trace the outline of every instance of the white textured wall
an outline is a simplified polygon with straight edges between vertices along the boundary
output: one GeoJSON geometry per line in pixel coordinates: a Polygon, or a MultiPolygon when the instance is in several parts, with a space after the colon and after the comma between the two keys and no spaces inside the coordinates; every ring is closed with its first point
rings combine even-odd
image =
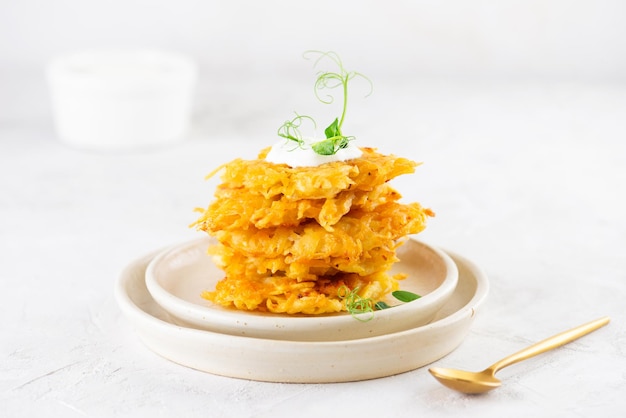
{"type": "Polygon", "coordinates": [[[626,0],[472,0],[425,1],[421,0],[355,1],[321,0],[303,2],[291,0],[240,1],[218,0],[117,0],[101,1],[79,0],[0,0],[0,65],[4,68],[34,68],[42,65],[49,57],[64,51],[99,46],[151,46],[185,51],[197,57],[205,72],[218,72],[225,69],[231,74],[247,76],[251,73],[285,71],[297,64],[301,51],[312,48],[336,50],[360,68],[367,68],[369,73],[402,73],[482,76],[583,79],[596,78],[613,80],[626,78],[626,0]]]}

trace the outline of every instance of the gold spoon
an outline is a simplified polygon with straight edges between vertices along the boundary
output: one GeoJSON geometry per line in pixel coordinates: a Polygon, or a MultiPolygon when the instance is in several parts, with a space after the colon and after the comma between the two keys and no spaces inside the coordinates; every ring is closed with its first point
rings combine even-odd
{"type": "Polygon", "coordinates": [[[501,386],[501,381],[495,378],[495,373],[503,368],[561,346],[579,338],[609,323],[610,317],[603,317],[548,338],[503,359],[497,362],[481,372],[473,372],[451,369],[434,367],[429,369],[429,372],[441,383],[451,389],[470,394],[474,394],[486,392],[501,386]]]}

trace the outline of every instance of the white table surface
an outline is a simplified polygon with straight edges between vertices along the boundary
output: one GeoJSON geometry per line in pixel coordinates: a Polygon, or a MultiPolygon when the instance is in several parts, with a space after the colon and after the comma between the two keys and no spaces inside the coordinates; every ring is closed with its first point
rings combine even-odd
{"type": "Polygon", "coordinates": [[[619,416],[626,408],[626,153],[626,86],[622,84],[416,80],[378,81],[375,94],[366,100],[352,99],[345,127],[358,136],[357,143],[425,162],[415,173],[393,183],[407,201],[418,200],[438,213],[420,239],[458,252],[479,264],[490,277],[491,291],[463,345],[435,364],[478,370],[511,353],[555,333],[607,314],[613,319],[608,326],[569,345],[500,371],[504,385],[486,396],[465,396],[440,386],[424,368],[388,378],[345,384],[274,384],[220,377],[181,367],[155,355],[140,342],[114,301],[113,286],[122,269],[132,260],[152,250],[200,236],[186,226],[196,218],[192,208],[209,204],[215,183],[202,178],[216,166],[237,156],[252,158],[260,148],[275,142],[275,129],[296,110],[318,106],[309,98],[309,85],[287,86],[271,80],[243,83],[205,82],[199,90],[192,137],[179,145],[146,151],[102,153],[75,150],[57,141],[48,114],[45,91],[40,81],[18,84],[5,77],[0,104],[0,312],[0,417],[210,416],[221,417],[396,416],[570,417],[619,416]]]}

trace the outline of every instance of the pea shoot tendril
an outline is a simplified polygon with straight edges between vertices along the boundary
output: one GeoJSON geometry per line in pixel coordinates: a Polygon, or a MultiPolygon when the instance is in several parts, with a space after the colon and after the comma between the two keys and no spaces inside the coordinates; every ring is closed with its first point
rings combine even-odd
{"type": "MultiPolygon", "coordinates": [[[[351,290],[347,286],[343,285],[337,290],[337,296],[341,299],[345,301],[346,310],[356,319],[362,322],[370,321],[373,318],[375,310],[381,310],[393,307],[383,301],[373,302],[371,298],[364,298],[358,294],[359,288],[358,286],[351,290]],[[370,314],[366,316],[358,316],[361,314],[370,314]]],[[[392,295],[398,300],[402,302],[410,302],[419,299],[421,296],[411,292],[400,290],[392,291],[392,295]]]]}
{"type": "Polygon", "coordinates": [[[369,298],[363,298],[358,294],[359,288],[358,286],[351,290],[345,285],[338,288],[338,298],[345,300],[345,305],[348,312],[356,319],[362,322],[367,322],[373,318],[373,301],[369,298]],[[364,317],[358,316],[356,315],[367,313],[371,315],[364,317]]]}
{"type": "MultiPolygon", "coordinates": [[[[346,148],[351,140],[356,138],[352,136],[347,136],[342,133],[342,127],[346,116],[348,97],[348,84],[350,80],[359,77],[369,82],[370,89],[366,97],[372,93],[373,87],[371,80],[361,73],[353,71],[347,71],[337,53],[330,51],[326,52],[320,51],[306,51],[303,58],[307,59],[312,55],[317,55],[314,64],[315,68],[325,59],[332,61],[338,68],[337,72],[327,71],[319,71],[314,86],[314,92],[317,99],[324,104],[333,104],[336,98],[331,94],[321,95],[320,91],[341,87],[343,98],[341,115],[334,120],[324,131],[326,139],[310,144],[313,151],[320,155],[334,155],[341,149],[346,148]]],[[[299,147],[304,147],[305,142],[299,129],[303,119],[308,119],[316,125],[314,119],[309,116],[300,115],[296,113],[296,117],[285,122],[278,130],[279,136],[297,143],[299,147]]]]}
{"type": "Polygon", "coordinates": [[[296,142],[298,147],[304,147],[304,140],[300,131],[300,127],[303,121],[303,120],[307,119],[311,121],[315,128],[316,124],[315,122],[311,117],[304,115],[298,115],[296,112],[296,116],[291,120],[287,120],[278,130],[278,135],[282,137],[290,140],[296,142]]]}

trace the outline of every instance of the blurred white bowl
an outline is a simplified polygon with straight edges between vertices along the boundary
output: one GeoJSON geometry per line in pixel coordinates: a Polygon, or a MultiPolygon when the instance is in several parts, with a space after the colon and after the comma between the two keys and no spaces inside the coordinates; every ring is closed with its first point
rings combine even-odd
{"type": "Polygon", "coordinates": [[[145,275],[146,286],[155,301],[172,316],[172,321],[184,326],[233,335],[291,341],[328,341],[349,340],[388,334],[413,328],[430,322],[453,294],[458,281],[458,269],[451,257],[443,251],[410,238],[397,252],[400,261],[393,266],[392,273],[405,273],[409,276],[400,282],[400,288],[423,296],[419,300],[401,304],[390,296],[383,300],[393,307],[368,314],[360,314],[360,319],[370,319],[362,322],[347,313],[327,315],[293,315],[243,311],[225,308],[201,298],[203,290],[212,290],[224,274],[207,254],[208,245],[216,241],[201,239],[178,245],[157,255],[148,265],[145,275]]]}
{"type": "Polygon", "coordinates": [[[176,142],[184,138],[189,128],[192,110],[193,94],[197,79],[197,69],[195,63],[186,56],[170,52],[143,50],[104,50],[80,52],[56,58],[48,65],[47,76],[51,94],[53,115],[58,135],[61,140],[71,145],[82,148],[104,150],[133,149],[176,142]]]}

